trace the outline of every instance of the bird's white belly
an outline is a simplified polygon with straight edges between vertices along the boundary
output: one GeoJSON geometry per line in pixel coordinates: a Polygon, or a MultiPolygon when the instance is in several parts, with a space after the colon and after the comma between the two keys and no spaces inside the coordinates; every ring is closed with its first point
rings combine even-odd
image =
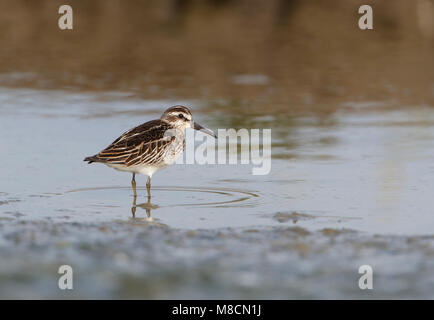
{"type": "Polygon", "coordinates": [[[106,163],[106,165],[117,170],[146,175],[147,176],[152,177],[153,174],[157,171],[165,167],[165,165],[163,164],[156,166],[145,165],[141,165],[127,166],[119,164],[112,164],[106,163]]]}

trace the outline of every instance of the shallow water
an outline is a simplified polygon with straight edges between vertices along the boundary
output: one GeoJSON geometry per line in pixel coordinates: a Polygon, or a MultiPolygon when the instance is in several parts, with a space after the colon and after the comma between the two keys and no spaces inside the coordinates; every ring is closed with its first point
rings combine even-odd
{"type": "Polygon", "coordinates": [[[383,266],[383,285],[373,297],[433,297],[434,283],[424,280],[432,269],[434,217],[432,213],[432,191],[434,187],[434,108],[412,108],[396,111],[375,111],[374,104],[349,104],[333,115],[295,117],[283,116],[240,116],[236,114],[203,111],[203,101],[144,101],[124,93],[78,93],[21,89],[0,89],[0,145],[3,151],[0,172],[0,257],[0,297],[56,297],[58,290],[46,285],[57,263],[71,263],[86,271],[87,283],[71,297],[176,297],[183,292],[192,297],[250,297],[260,298],[273,297],[345,297],[349,291],[351,296],[361,297],[361,291],[354,288],[358,262],[383,266]],[[84,157],[98,152],[128,128],[159,116],[167,106],[178,103],[191,105],[196,121],[211,128],[272,128],[272,167],[270,175],[256,176],[251,174],[252,165],[174,165],[156,173],[153,178],[151,204],[145,200],[145,177],[138,177],[139,196],[135,204],[130,186],[131,175],[96,164],[89,165],[82,161],[84,157]],[[177,279],[178,274],[169,267],[158,270],[163,265],[178,263],[186,276],[183,280],[177,279]],[[261,276],[254,273],[248,263],[276,269],[261,276]],[[412,266],[403,269],[396,264],[413,258],[412,266]],[[95,288],[107,271],[107,286],[95,288]],[[203,293],[201,288],[209,282],[211,287],[203,293]],[[324,289],[340,277],[331,290],[324,289]],[[155,272],[160,282],[149,279],[155,272]],[[236,261],[243,251],[246,259],[236,261]],[[105,260],[107,270],[99,273],[105,260]],[[136,281],[144,287],[129,286],[136,281]],[[379,235],[381,244],[376,243],[375,234],[379,235]],[[231,284],[234,278],[244,282],[231,284]],[[286,285],[279,282],[286,276],[286,285]],[[264,258],[257,262],[256,254],[264,258]],[[204,252],[205,258],[196,253],[204,252]]]}
{"type": "MultiPolygon", "coordinates": [[[[354,105],[334,115],[325,117],[257,117],[238,119],[236,115],[200,113],[200,102],[184,101],[194,108],[197,121],[213,128],[272,128],[272,168],[269,175],[255,176],[251,174],[252,165],[174,165],[156,173],[152,181],[152,216],[171,227],[196,229],[201,228],[244,227],[281,224],[273,218],[276,213],[290,214],[294,212],[311,215],[312,219],[296,222],[301,226],[311,229],[326,228],[346,228],[373,233],[412,235],[432,234],[434,223],[431,206],[431,191],[434,187],[434,166],[431,162],[434,154],[434,110],[428,108],[380,113],[362,109],[354,112],[354,105]]],[[[21,219],[46,218],[81,222],[108,221],[115,219],[127,219],[133,205],[130,174],[115,171],[99,164],[88,165],[81,159],[102,149],[128,128],[156,117],[174,101],[140,101],[122,93],[104,94],[77,94],[58,91],[41,91],[1,89],[0,94],[0,124],[2,131],[0,142],[3,149],[0,189],[1,213],[6,216],[18,213],[21,219]]],[[[138,177],[139,193],[138,204],[145,202],[145,177],[138,177]]],[[[147,215],[143,210],[137,210],[137,217],[147,215]]]]}

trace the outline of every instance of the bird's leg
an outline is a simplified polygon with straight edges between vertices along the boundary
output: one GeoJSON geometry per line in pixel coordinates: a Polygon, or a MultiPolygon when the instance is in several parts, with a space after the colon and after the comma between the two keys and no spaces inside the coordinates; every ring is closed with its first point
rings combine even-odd
{"type": "Polygon", "coordinates": [[[133,173],[132,180],[131,182],[133,190],[134,196],[135,197],[137,197],[136,188],[135,173],[133,173]]]}
{"type": "Polygon", "coordinates": [[[133,173],[132,180],[132,182],[131,180],[134,196],[133,201],[133,205],[131,209],[132,210],[132,214],[133,218],[135,218],[136,208],[136,201],[137,197],[136,188],[135,173],[133,173]]]}
{"type": "Polygon", "coordinates": [[[150,190],[151,178],[148,176],[147,182],[146,184],[148,199],[149,201],[151,197],[150,190]]]}

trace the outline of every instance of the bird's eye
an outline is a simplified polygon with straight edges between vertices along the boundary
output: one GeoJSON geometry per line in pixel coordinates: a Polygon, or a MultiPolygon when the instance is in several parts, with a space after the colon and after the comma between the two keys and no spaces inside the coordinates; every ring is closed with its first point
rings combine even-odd
{"type": "Polygon", "coordinates": [[[184,118],[183,114],[179,114],[178,116],[181,120],[182,119],[184,118]]]}

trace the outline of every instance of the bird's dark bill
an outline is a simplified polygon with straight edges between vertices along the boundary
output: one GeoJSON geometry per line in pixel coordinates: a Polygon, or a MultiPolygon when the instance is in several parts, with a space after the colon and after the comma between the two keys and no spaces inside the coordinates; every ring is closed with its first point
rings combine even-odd
{"type": "Polygon", "coordinates": [[[217,135],[211,130],[202,126],[199,124],[195,122],[194,123],[193,129],[194,128],[196,130],[201,131],[214,137],[215,138],[217,138],[217,135]]]}

